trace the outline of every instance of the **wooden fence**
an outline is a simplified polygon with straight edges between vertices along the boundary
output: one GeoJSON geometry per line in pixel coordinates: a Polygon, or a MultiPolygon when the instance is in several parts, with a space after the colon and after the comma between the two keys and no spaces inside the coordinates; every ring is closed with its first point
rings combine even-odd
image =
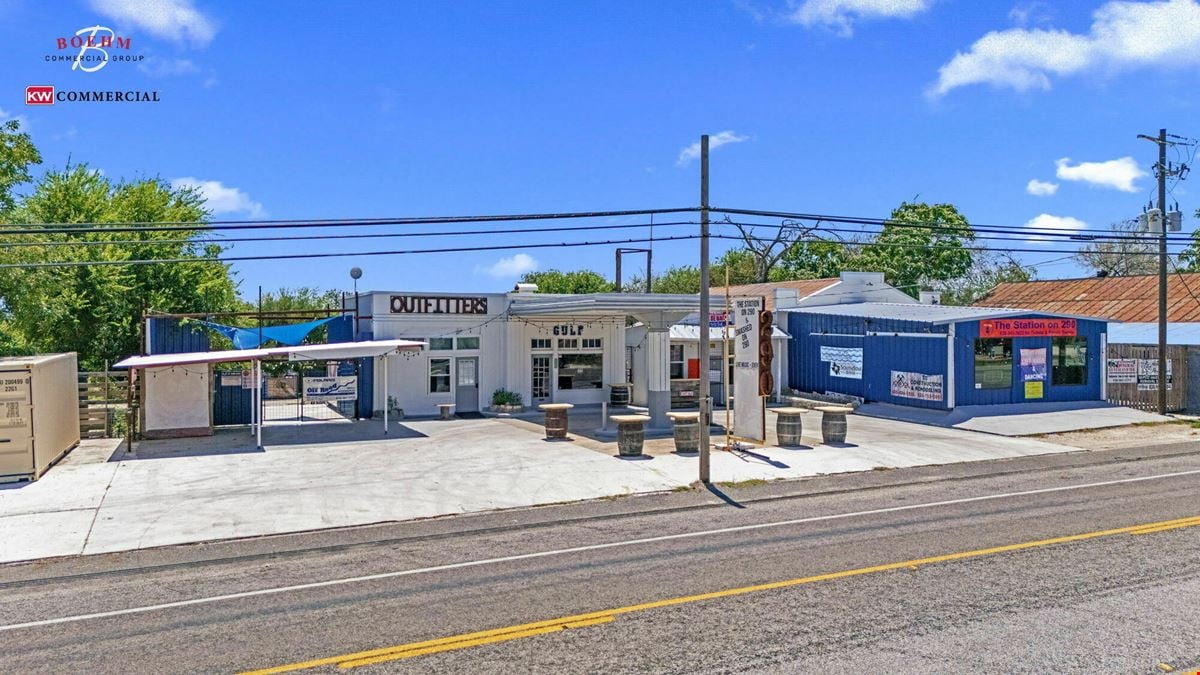
{"type": "MultiPolygon", "coordinates": [[[[1123,344],[1109,344],[1107,348],[1107,400],[1114,404],[1152,412],[1158,412],[1157,370],[1158,366],[1158,347],[1149,345],[1123,344]]],[[[1167,352],[1169,371],[1167,399],[1168,412],[1178,412],[1187,409],[1188,370],[1187,359],[1187,347],[1182,345],[1168,345],[1167,352]]]]}
{"type": "Polygon", "coordinates": [[[91,438],[119,437],[124,435],[128,404],[128,372],[79,372],[78,383],[81,438],[91,438]]]}

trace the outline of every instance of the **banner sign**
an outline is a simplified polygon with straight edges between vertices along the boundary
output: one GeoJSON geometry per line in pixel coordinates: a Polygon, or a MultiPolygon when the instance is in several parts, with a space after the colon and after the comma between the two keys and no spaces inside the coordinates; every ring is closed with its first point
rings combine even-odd
{"type": "Polygon", "coordinates": [[[733,435],[748,440],[765,441],[765,402],[759,395],[760,363],[760,313],[765,304],[762,297],[733,299],[733,329],[731,337],[735,342],[733,385],[734,406],[733,415],[733,435]]]}
{"type": "Polygon", "coordinates": [[[935,375],[911,372],[897,371],[891,371],[891,396],[939,402],[943,400],[944,379],[942,374],[935,375]]]}
{"type": "Polygon", "coordinates": [[[820,360],[824,362],[830,362],[829,374],[834,377],[838,377],[861,380],[863,371],[863,349],[859,347],[837,347],[821,345],[820,350],[820,360]]]}
{"type": "Polygon", "coordinates": [[[1038,349],[1020,349],[1020,370],[1023,382],[1038,381],[1046,381],[1046,354],[1047,350],[1043,347],[1038,349]]]}
{"type": "Polygon", "coordinates": [[[1137,376],[1138,370],[1137,359],[1127,358],[1119,358],[1115,359],[1107,359],[1107,382],[1110,384],[1136,384],[1138,379],[1137,376]]]}
{"type": "MultiPolygon", "coordinates": [[[[1140,391],[1149,391],[1158,389],[1158,359],[1137,359],[1137,389],[1140,391]]],[[[1166,363],[1167,377],[1167,390],[1171,390],[1173,386],[1172,362],[1169,358],[1166,363]]]]}
{"type": "Polygon", "coordinates": [[[731,326],[734,324],[729,321],[726,312],[710,312],[709,319],[709,328],[722,328],[726,326],[731,326]]]}
{"type": "Polygon", "coordinates": [[[311,377],[303,379],[303,399],[310,401],[335,401],[354,400],[358,399],[357,390],[357,376],[337,376],[335,377],[311,377]]]}
{"type": "Polygon", "coordinates": [[[1077,335],[1077,321],[1073,319],[995,319],[993,320],[980,320],[980,338],[1025,337],[1064,337],[1077,335]]]}

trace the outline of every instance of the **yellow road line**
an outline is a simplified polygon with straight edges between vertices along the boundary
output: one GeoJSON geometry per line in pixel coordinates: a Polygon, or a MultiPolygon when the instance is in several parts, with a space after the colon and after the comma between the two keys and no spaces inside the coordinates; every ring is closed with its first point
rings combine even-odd
{"type": "Polygon", "coordinates": [[[576,615],[370,650],[299,662],[248,672],[242,675],[264,675],[302,670],[333,665],[348,668],[544,634],[572,628],[611,623],[617,616],[659,608],[786,588],[807,584],[938,563],[961,560],[1124,534],[1140,534],[1196,525],[1200,525],[1200,516],[1190,517],[1038,540],[865,567],[711,592],[671,598],[576,615]]]}

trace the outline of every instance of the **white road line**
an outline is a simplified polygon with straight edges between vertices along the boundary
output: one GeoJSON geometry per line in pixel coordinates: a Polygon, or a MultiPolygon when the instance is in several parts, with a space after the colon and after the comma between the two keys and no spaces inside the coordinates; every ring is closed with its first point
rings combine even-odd
{"type": "Polygon", "coordinates": [[[619,541],[491,558],[419,568],[233,593],[109,611],[61,617],[0,626],[0,632],[106,618],[248,598],[437,572],[614,548],[748,531],[867,516],[1058,492],[1062,492],[1179,477],[1200,474],[1198,469],[1193,470],[1082,484],[1004,493],[822,516],[818,516],[619,541]]]}

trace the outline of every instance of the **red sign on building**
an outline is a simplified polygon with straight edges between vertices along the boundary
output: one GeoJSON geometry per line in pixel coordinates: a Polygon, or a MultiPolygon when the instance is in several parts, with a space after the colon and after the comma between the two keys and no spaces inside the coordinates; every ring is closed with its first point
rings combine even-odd
{"type": "Polygon", "coordinates": [[[995,319],[993,320],[980,320],[980,338],[1031,337],[1061,337],[1077,335],[1077,321],[1073,319],[995,319]]]}

